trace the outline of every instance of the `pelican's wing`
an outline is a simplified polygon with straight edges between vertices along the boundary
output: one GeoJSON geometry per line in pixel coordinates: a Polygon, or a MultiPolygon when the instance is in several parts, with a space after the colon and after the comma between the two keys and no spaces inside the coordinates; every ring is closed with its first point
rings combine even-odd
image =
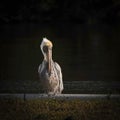
{"type": "Polygon", "coordinates": [[[43,63],[39,65],[38,70],[39,78],[43,69],[43,63]]]}
{"type": "Polygon", "coordinates": [[[44,62],[43,62],[39,65],[38,70],[39,75],[40,75],[44,67],[44,62]]]}
{"type": "Polygon", "coordinates": [[[38,72],[39,76],[40,77],[42,65],[40,64],[38,68],[38,72]]]}
{"type": "Polygon", "coordinates": [[[58,63],[55,62],[55,67],[57,71],[57,73],[59,80],[59,86],[60,84],[59,88],[60,86],[60,90],[61,92],[64,88],[63,89],[63,84],[62,75],[61,68],[58,64],[58,63]]]}

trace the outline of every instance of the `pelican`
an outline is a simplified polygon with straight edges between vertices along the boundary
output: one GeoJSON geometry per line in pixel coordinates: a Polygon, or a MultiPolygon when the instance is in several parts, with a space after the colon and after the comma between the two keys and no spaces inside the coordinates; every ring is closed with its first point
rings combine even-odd
{"type": "Polygon", "coordinates": [[[52,59],[52,49],[53,45],[51,41],[46,38],[43,38],[42,42],[40,46],[41,50],[43,54],[44,58],[41,64],[39,65],[38,72],[41,84],[45,93],[49,94],[47,95],[52,95],[61,94],[63,90],[63,84],[62,75],[61,68],[58,63],[54,62],[52,59]]]}

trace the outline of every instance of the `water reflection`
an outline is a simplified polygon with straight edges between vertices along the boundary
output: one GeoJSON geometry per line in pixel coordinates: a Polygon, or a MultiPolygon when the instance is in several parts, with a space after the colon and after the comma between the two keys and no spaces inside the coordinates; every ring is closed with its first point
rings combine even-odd
{"type": "Polygon", "coordinates": [[[59,63],[62,67],[62,71],[64,76],[64,81],[74,81],[93,80],[91,81],[98,80],[119,80],[119,72],[118,74],[119,66],[118,58],[119,56],[119,37],[120,39],[119,31],[119,27],[112,27],[104,25],[91,26],[81,25],[71,25],[69,24],[65,25],[63,24],[51,25],[29,24],[18,24],[14,25],[7,25],[1,26],[0,47],[1,60],[0,63],[0,79],[3,80],[38,80],[38,76],[37,71],[39,65],[43,59],[42,54],[39,48],[42,38],[46,36],[49,39],[54,42],[53,55],[53,59],[59,63]]]}

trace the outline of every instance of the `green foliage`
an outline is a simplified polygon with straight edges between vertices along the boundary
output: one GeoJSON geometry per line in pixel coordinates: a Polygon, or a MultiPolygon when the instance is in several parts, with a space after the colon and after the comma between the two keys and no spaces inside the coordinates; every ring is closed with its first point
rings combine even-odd
{"type": "Polygon", "coordinates": [[[112,120],[116,120],[120,119],[119,113],[120,109],[120,101],[109,101],[105,100],[91,101],[71,100],[45,99],[41,99],[22,101],[24,100],[17,99],[11,100],[13,99],[2,99],[4,100],[0,100],[0,119],[3,120],[14,120],[12,119],[19,120],[68,120],[66,119],[73,120],[112,120]]]}

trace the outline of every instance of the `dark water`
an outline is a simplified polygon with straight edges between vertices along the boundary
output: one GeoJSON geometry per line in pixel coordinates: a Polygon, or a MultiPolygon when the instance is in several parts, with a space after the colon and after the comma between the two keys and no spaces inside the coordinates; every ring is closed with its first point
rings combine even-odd
{"type": "Polygon", "coordinates": [[[52,41],[54,45],[53,52],[53,60],[58,62],[61,65],[64,79],[64,81],[115,81],[120,79],[119,70],[119,60],[120,52],[119,48],[120,40],[120,26],[97,25],[93,25],[89,26],[85,25],[71,24],[58,24],[54,25],[54,24],[49,25],[31,24],[12,24],[10,25],[1,25],[0,30],[1,35],[0,36],[0,74],[0,80],[22,80],[20,81],[30,80],[37,81],[38,77],[37,70],[39,65],[42,61],[43,57],[39,47],[43,37],[46,37],[52,41]]]}

